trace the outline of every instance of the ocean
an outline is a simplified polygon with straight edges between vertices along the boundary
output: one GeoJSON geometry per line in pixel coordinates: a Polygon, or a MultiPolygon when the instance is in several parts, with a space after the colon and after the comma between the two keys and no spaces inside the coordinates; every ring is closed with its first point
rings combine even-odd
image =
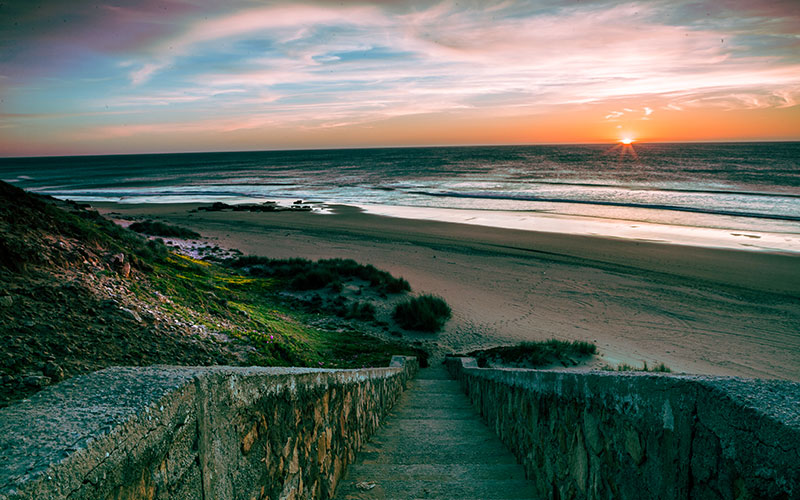
{"type": "Polygon", "coordinates": [[[677,143],[673,144],[484,146],[165,154],[0,159],[0,179],[31,191],[85,202],[162,203],[223,201],[227,203],[302,200],[314,203],[322,215],[329,204],[355,205],[375,214],[544,231],[550,231],[761,251],[800,252],[800,142],[769,143],[677,143]]]}

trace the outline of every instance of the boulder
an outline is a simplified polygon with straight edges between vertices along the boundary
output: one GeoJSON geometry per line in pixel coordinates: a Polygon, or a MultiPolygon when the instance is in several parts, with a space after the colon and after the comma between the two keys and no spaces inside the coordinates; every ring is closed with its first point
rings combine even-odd
{"type": "Polygon", "coordinates": [[[123,316],[133,320],[137,322],[142,322],[142,320],[140,316],[137,312],[130,309],[124,307],[119,309],[120,314],[123,316]]]}
{"type": "Polygon", "coordinates": [[[48,361],[45,365],[43,371],[44,375],[53,381],[57,382],[64,378],[64,373],[62,368],[53,361],[48,361]]]}
{"type": "Polygon", "coordinates": [[[131,267],[130,260],[125,258],[125,256],[122,252],[111,256],[111,267],[116,271],[122,276],[126,278],[130,275],[131,267]]]}
{"type": "Polygon", "coordinates": [[[51,383],[51,379],[43,375],[28,375],[24,377],[23,381],[25,385],[36,388],[41,388],[46,386],[51,383]]]}

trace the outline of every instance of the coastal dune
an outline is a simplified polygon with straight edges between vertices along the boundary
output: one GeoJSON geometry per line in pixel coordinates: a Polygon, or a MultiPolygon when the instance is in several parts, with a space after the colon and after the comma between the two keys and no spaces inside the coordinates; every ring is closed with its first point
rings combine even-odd
{"type": "Polygon", "coordinates": [[[440,335],[406,334],[411,340],[429,339],[438,354],[548,338],[594,341],[601,351],[601,363],[613,366],[620,363],[638,365],[662,362],[679,372],[800,380],[800,257],[790,254],[728,250],[654,243],[642,241],[517,230],[369,215],[354,207],[334,206],[332,214],[293,213],[189,212],[198,205],[184,204],[129,205],[108,203],[98,205],[102,212],[111,216],[155,218],[193,229],[227,247],[239,249],[245,253],[273,257],[352,258],[407,278],[415,290],[442,295],[452,307],[454,316],[440,335]]]}

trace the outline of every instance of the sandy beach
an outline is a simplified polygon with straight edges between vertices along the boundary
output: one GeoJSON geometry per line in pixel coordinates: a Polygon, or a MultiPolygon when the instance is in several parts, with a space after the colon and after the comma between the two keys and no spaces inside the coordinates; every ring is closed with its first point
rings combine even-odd
{"type": "Polygon", "coordinates": [[[245,253],[273,257],[350,258],[385,269],[409,280],[415,292],[435,293],[445,298],[455,313],[443,332],[433,337],[441,352],[461,352],[527,340],[560,339],[593,341],[600,347],[602,363],[612,365],[624,362],[637,365],[663,362],[676,372],[800,380],[800,259],[797,255],[681,246],[631,240],[517,230],[369,215],[354,207],[334,206],[332,214],[299,213],[189,212],[198,205],[182,204],[125,205],[109,203],[96,205],[105,215],[154,218],[193,229],[226,247],[237,248],[245,253]]]}

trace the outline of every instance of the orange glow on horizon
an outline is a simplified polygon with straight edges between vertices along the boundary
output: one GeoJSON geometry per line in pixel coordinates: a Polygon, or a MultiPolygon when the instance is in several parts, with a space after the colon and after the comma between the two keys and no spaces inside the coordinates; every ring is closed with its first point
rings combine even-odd
{"type": "Polygon", "coordinates": [[[296,126],[291,123],[249,123],[240,118],[196,120],[181,120],[176,117],[167,123],[142,114],[140,123],[95,125],[87,116],[64,132],[60,119],[49,121],[9,118],[14,127],[4,128],[0,138],[0,156],[20,156],[205,151],[414,146],[588,143],[611,144],[630,150],[640,143],[784,140],[799,140],[800,106],[740,110],[692,108],[677,110],[667,108],[668,102],[652,98],[645,101],[633,99],[608,104],[602,103],[553,107],[540,114],[504,114],[491,109],[466,109],[451,113],[406,114],[369,122],[342,123],[337,126],[296,126]],[[655,110],[643,121],[640,116],[622,117],[613,122],[604,118],[606,110],[627,107],[639,109],[646,105],[655,110]],[[635,139],[629,146],[620,142],[625,136],[635,139]]]}
{"type": "Polygon", "coordinates": [[[624,145],[631,145],[634,141],[635,139],[629,137],[625,137],[621,139],[620,138],[620,143],[622,143],[624,145]]]}

